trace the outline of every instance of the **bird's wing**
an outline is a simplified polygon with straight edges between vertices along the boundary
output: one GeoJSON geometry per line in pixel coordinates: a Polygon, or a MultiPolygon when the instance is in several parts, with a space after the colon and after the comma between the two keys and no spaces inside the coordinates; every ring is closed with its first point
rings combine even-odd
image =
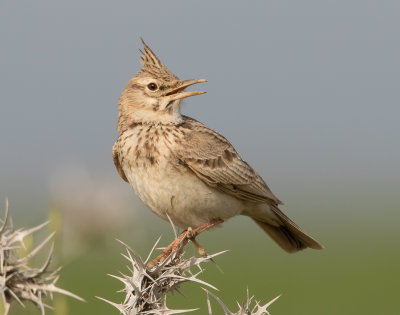
{"type": "Polygon", "coordinates": [[[115,142],[114,146],[113,144],[112,154],[114,163],[117,170],[119,174],[124,181],[128,182],[128,180],[120,164],[118,155],[117,146],[117,142],[115,142]]]}
{"type": "Polygon", "coordinates": [[[207,184],[240,199],[256,202],[265,202],[277,205],[282,203],[272,192],[263,180],[239,155],[228,140],[218,133],[195,120],[188,117],[184,117],[184,122],[181,126],[185,130],[184,143],[177,152],[177,157],[184,163],[202,180],[207,184]]]}

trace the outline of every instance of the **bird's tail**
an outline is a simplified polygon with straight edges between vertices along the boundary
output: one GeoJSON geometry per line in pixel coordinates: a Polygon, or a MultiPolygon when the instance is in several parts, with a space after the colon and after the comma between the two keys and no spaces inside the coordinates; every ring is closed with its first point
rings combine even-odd
{"type": "Polygon", "coordinates": [[[319,249],[323,249],[324,247],[310,236],[305,233],[302,229],[289,218],[280,210],[276,207],[272,206],[271,210],[278,218],[281,224],[279,225],[268,223],[269,220],[263,220],[258,217],[257,218],[253,217],[252,218],[274,241],[284,250],[289,253],[294,253],[298,251],[302,250],[306,248],[319,249]]]}

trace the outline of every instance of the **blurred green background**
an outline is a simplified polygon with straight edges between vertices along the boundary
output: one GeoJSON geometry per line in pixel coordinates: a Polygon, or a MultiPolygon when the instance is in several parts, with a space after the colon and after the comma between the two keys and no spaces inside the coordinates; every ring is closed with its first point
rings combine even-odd
{"type": "MultiPolygon", "coordinates": [[[[209,81],[203,86],[207,94],[188,100],[182,111],[219,131],[231,141],[239,152],[261,175],[279,198],[285,202],[284,211],[327,248],[322,251],[306,251],[293,255],[284,253],[246,217],[232,219],[219,228],[200,236],[199,240],[209,253],[230,249],[207,267],[202,278],[219,288],[218,296],[234,311],[236,301],[245,301],[247,287],[262,303],[283,294],[270,308],[272,314],[398,314],[400,242],[399,222],[400,154],[399,94],[400,74],[400,2],[395,0],[283,1],[149,1],[145,2],[93,0],[54,1],[50,0],[30,1],[1,0],[0,5],[0,199],[9,198],[11,213],[16,227],[30,227],[50,219],[48,232],[56,230],[56,250],[52,267],[63,265],[59,285],[87,300],[83,303],[57,295],[48,303],[57,309],[47,314],[118,314],[111,306],[94,297],[98,296],[117,302],[123,299],[118,281],[106,275],[127,271],[122,247],[115,239],[123,240],[145,257],[160,234],[164,245],[172,240],[171,226],[148,211],[115,172],[110,150],[117,136],[116,127],[118,97],[129,78],[140,69],[139,52],[141,35],[164,63],[182,79],[205,78],[209,81]]],[[[186,297],[177,294],[169,297],[169,307],[202,309],[197,314],[206,314],[206,295],[197,285],[187,284],[180,289],[186,297]]],[[[40,314],[29,304],[25,310],[14,303],[10,314],[40,314]]],[[[44,253],[31,263],[40,265],[46,257],[44,253]]],[[[213,303],[214,314],[222,314],[220,307],[213,303]]],[[[47,233],[41,232],[34,238],[37,243],[47,233]]],[[[195,253],[193,246],[188,245],[187,254],[195,253]]]]}
{"type": "MultiPolygon", "coordinates": [[[[399,288],[399,275],[400,255],[398,249],[400,234],[398,227],[398,214],[387,217],[377,214],[352,217],[343,209],[321,201],[311,203],[329,209],[329,215],[311,215],[302,203],[296,210],[307,215],[307,220],[295,215],[296,220],[327,247],[322,251],[309,250],[293,255],[287,254],[274,245],[271,240],[246,217],[235,218],[212,231],[204,233],[198,239],[209,253],[230,249],[227,253],[215,259],[216,264],[206,263],[204,274],[201,278],[217,287],[219,291],[215,292],[233,311],[237,310],[236,302],[245,302],[247,288],[260,302],[266,302],[278,295],[282,295],[270,308],[272,314],[397,314],[397,303],[399,288]]],[[[112,307],[94,297],[99,296],[118,303],[122,302],[124,294],[115,292],[123,287],[119,282],[106,275],[127,272],[127,262],[120,254],[125,250],[114,238],[124,240],[144,258],[159,235],[163,236],[160,244],[165,245],[173,239],[172,228],[139,205],[140,216],[128,222],[128,226],[117,231],[101,231],[96,235],[82,235],[74,241],[74,248],[67,253],[61,249],[70,247],[60,230],[57,234],[54,266],[63,264],[59,286],[84,298],[87,302],[83,303],[55,294],[54,305],[57,310],[48,314],[118,314],[112,307]]],[[[177,293],[168,296],[168,305],[172,308],[201,308],[196,314],[206,314],[206,295],[197,284],[184,284],[180,289],[184,296],[177,293]]],[[[39,314],[32,306],[23,309],[14,303],[11,314],[39,314]]],[[[188,255],[197,254],[194,246],[190,243],[185,250],[188,255]]],[[[221,308],[212,301],[214,314],[223,314],[221,308]]],[[[373,209],[363,208],[364,213],[374,213],[373,209]]],[[[388,201],[385,205],[388,209],[396,204],[388,201]]]]}

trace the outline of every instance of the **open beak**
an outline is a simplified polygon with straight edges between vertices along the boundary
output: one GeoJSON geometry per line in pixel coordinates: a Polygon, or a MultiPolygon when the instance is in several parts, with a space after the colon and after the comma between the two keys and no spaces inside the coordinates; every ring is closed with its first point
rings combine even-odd
{"type": "Polygon", "coordinates": [[[169,98],[170,101],[172,101],[186,98],[192,96],[198,95],[206,93],[207,92],[199,91],[191,91],[183,92],[183,90],[190,86],[194,84],[206,82],[208,82],[204,79],[193,79],[189,80],[186,80],[182,82],[182,84],[175,88],[167,92],[165,96],[169,98]]]}

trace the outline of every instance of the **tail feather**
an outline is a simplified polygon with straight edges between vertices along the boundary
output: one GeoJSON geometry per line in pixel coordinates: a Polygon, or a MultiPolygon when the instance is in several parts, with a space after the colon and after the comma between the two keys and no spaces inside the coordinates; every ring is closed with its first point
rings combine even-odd
{"type": "Polygon", "coordinates": [[[290,219],[280,210],[276,207],[271,207],[271,209],[274,213],[280,220],[282,224],[278,226],[271,224],[267,222],[261,221],[259,217],[255,218],[251,218],[284,250],[289,253],[294,253],[301,250],[308,248],[317,249],[323,249],[324,247],[310,236],[305,233],[301,228],[290,219]]]}

